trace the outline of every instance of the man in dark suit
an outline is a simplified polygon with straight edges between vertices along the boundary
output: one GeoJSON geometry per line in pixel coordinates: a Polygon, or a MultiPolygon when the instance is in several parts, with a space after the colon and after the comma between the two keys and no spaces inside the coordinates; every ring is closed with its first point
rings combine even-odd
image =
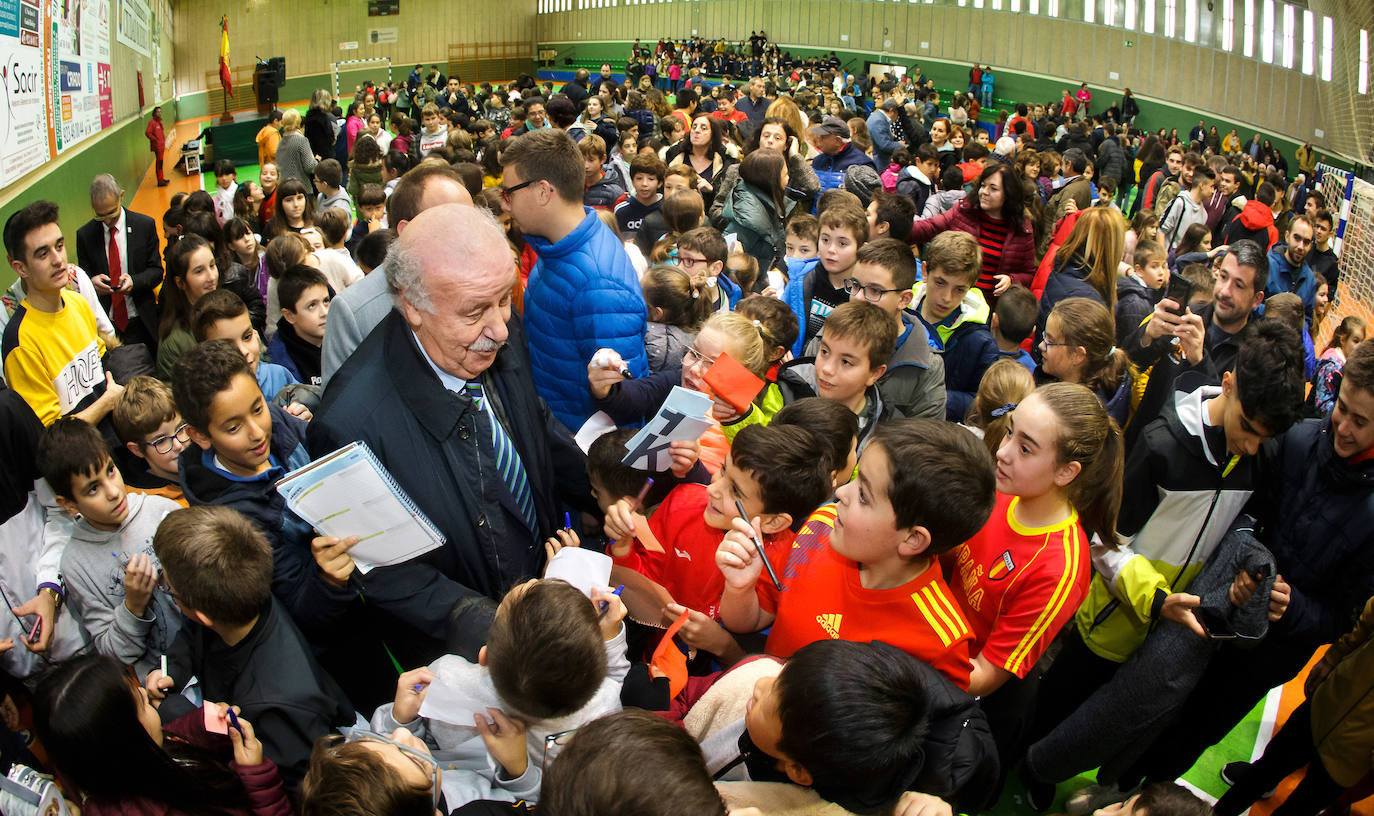
{"type": "Polygon", "coordinates": [[[158,316],[155,289],[164,277],[155,222],[150,217],[129,210],[121,205],[123,191],[112,175],[102,174],[94,179],[89,190],[94,218],[77,230],[77,263],[91,278],[102,306],[109,315],[123,343],[144,343],[150,352],[155,352],[158,334],[158,316]]]}

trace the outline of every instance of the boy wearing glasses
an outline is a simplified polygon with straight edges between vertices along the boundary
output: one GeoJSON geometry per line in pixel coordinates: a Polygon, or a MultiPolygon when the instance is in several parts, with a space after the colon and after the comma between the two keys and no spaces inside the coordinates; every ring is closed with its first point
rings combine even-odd
{"type": "Polygon", "coordinates": [[[162,496],[186,507],[179,479],[178,457],[191,440],[175,404],[171,390],[166,384],[150,376],[138,376],[129,381],[124,391],[116,401],[112,414],[112,423],[119,440],[134,457],[143,462],[144,468],[127,468],[126,486],[133,492],[162,496]]]}
{"type": "Polygon", "coordinates": [[[909,248],[902,240],[888,237],[871,241],[860,248],[853,274],[844,284],[852,302],[863,301],[875,304],[888,314],[896,326],[897,336],[896,348],[888,361],[886,371],[876,384],[884,401],[905,418],[926,417],[937,419],[945,417],[945,373],[943,361],[930,347],[923,327],[908,309],[914,295],[912,289],[919,271],[909,248]]]}
{"type": "Polygon", "coordinates": [[[81,420],[63,417],[48,427],[41,437],[36,457],[39,470],[52,488],[59,506],[76,519],[62,553],[61,569],[72,611],[83,624],[97,651],[134,666],[142,675],[152,668],[171,643],[182,622],[169,594],[154,589],[158,566],[151,543],[161,520],[180,505],[167,498],[128,491],[99,430],[81,420]]]}
{"type": "Polygon", "coordinates": [[[914,289],[912,310],[926,330],[928,344],[943,359],[945,378],[946,418],[956,422],[961,421],[975,395],[984,372],[999,356],[998,346],[988,327],[991,311],[981,292],[974,286],[981,268],[981,250],[977,239],[966,233],[951,230],[937,236],[925,247],[925,280],[914,289]]]}

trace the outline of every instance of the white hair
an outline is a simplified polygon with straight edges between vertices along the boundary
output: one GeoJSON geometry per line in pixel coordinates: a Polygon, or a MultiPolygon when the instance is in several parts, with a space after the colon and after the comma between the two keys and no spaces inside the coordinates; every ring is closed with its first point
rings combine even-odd
{"type": "MultiPolygon", "coordinates": [[[[417,222],[424,228],[423,212],[407,225],[407,229],[390,246],[384,263],[386,279],[395,303],[399,308],[402,296],[412,307],[432,314],[433,302],[425,284],[425,267],[419,242],[414,236],[422,234],[415,229],[417,222]]],[[[446,238],[445,256],[460,268],[472,268],[483,255],[493,250],[493,243],[509,256],[509,251],[504,229],[492,213],[485,209],[461,204],[447,204],[435,209],[445,210],[449,207],[462,207],[464,212],[456,217],[466,222],[461,225],[461,230],[446,238]],[[456,238],[457,233],[464,237],[460,240],[456,238]]]]}

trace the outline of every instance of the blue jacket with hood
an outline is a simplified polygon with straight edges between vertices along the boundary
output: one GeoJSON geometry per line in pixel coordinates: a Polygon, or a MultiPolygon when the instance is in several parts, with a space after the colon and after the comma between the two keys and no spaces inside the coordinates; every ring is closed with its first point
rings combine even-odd
{"type": "MultiPolygon", "coordinates": [[[[987,324],[992,312],[980,290],[972,287],[957,308],[957,315],[951,324],[936,327],[939,341],[930,343],[942,356],[945,376],[946,408],[945,417],[951,421],[961,422],[976,395],[983,374],[989,366],[999,358],[998,348],[987,324]]],[[[916,284],[912,310],[918,310],[924,297],[925,283],[916,284]]]]}

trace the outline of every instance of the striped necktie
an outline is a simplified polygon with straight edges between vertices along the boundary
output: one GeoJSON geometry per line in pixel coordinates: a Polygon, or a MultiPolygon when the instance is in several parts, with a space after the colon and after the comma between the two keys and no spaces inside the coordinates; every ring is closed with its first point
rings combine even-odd
{"type": "Polygon", "coordinates": [[[529,529],[538,533],[537,518],[527,474],[514,443],[507,434],[501,423],[489,409],[480,383],[467,383],[464,387],[467,394],[490,421],[498,469],[504,482],[514,498],[529,529]]]}

